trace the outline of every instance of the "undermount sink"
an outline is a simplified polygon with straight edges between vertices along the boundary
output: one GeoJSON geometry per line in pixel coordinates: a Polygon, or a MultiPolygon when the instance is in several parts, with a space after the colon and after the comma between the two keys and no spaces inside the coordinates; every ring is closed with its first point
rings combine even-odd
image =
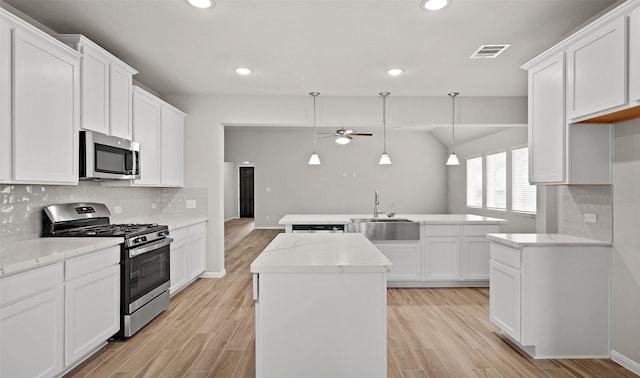
{"type": "Polygon", "coordinates": [[[348,232],[357,233],[361,233],[371,241],[402,240],[419,240],[420,236],[419,223],[414,222],[407,219],[397,218],[357,218],[351,219],[352,223],[348,224],[348,232]]]}

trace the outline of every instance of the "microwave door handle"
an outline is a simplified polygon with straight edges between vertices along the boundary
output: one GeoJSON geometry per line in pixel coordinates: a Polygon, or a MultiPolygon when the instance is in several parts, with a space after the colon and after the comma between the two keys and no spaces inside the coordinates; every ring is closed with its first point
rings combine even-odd
{"type": "Polygon", "coordinates": [[[134,150],[132,150],[132,170],[131,174],[135,176],[138,171],[137,166],[139,155],[138,157],[138,152],[134,150]]]}

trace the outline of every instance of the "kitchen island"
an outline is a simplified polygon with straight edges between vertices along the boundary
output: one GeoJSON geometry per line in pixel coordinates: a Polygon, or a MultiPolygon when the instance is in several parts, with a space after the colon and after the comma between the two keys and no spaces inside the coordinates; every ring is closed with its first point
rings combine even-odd
{"type": "MultiPolygon", "coordinates": [[[[388,287],[489,287],[489,240],[485,237],[489,233],[496,233],[500,231],[500,225],[507,222],[503,219],[466,214],[395,214],[393,219],[405,219],[419,224],[419,236],[411,240],[372,240],[373,244],[394,264],[388,275],[388,287]]],[[[288,234],[306,226],[326,225],[325,229],[330,229],[344,227],[345,232],[350,232],[352,219],[372,218],[372,214],[287,214],[279,222],[288,234]]],[[[379,215],[379,221],[387,220],[387,215],[379,215]]]]}
{"type": "Polygon", "coordinates": [[[387,372],[386,361],[386,274],[392,263],[378,249],[361,234],[282,234],[278,235],[252,263],[250,269],[254,279],[254,298],[256,304],[256,377],[385,377],[387,372]]]}

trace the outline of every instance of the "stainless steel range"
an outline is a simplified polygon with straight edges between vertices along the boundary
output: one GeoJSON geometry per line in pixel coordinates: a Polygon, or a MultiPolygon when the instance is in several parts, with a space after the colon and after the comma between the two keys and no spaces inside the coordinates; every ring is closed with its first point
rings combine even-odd
{"type": "Polygon", "coordinates": [[[106,205],[99,203],[71,203],[47,206],[43,210],[43,224],[42,237],[122,237],[121,254],[121,329],[114,337],[125,338],[133,335],[168,307],[169,303],[170,269],[170,244],[173,240],[166,225],[150,224],[110,224],[110,213],[106,205]]]}

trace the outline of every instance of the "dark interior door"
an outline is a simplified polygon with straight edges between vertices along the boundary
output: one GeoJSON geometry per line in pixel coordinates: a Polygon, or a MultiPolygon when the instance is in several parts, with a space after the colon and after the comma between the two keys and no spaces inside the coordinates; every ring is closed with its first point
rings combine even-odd
{"type": "Polygon", "coordinates": [[[240,194],[240,218],[254,218],[254,167],[240,167],[240,186],[239,190],[240,194]]]}

